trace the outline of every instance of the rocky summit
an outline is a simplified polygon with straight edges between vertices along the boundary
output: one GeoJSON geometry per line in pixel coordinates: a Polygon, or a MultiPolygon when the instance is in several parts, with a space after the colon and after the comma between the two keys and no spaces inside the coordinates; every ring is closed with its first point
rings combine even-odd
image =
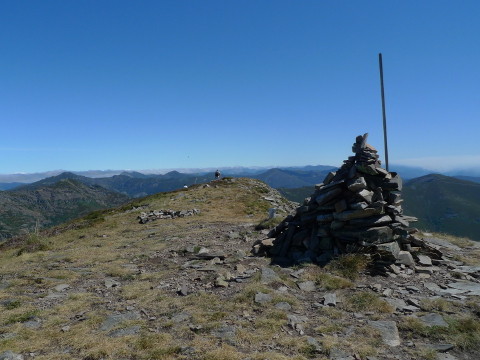
{"type": "Polygon", "coordinates": [[[315,191],[311,196],[305,199],[304,204],[297,209],[295,214],[287,216],[280,224],[270,231],[268,235],[274,241],[262,241],[254,245],[253,252],[257,254],[268,253],[277,264],[297,264],[309,262],[325,264],[336,256],[348,253],[367,253],[372,255],[375,272],[385,273],[393,263],[411,266],[415,263],[411,252],[417,254],[420,250],[437,258],[441,257],[440,253],[414,235],[419,231],[408,224],[417,219],[403,214],[401,193],[403,181],[397,173],[388,171],[382,168],[375,148],[367,143],[368,134],[357,137],[351,149],[356,154],[348,158],[336,172],[330,172],[322,183],[315,186],[315,191]]]}
{"type": "Polygon", "coordinates": [[[340,254],[323,267],[309,262],[290,267],[272,264],[269,257],[252,255],[250,251],[254,243],[274,240],[266,237],[271,226],[278,224],[298,207],[285,200],[278,192],[260,181],[243,178],[225,178],[167,193],[161,193],[133,201],[118,208],[100,211],[50,230],[8,240],[0,244],[0,359],[33,360],[301,360],[417,360],[477,360],[480,343],[480,246],[470,241],[436,234],[414,233],[415,237],[442,256],[433,256],[410,240],[410,252],[415,263],[403,264],[402,256],[381,277],[368,274],[368,256],[358,253],[340,254]]]}

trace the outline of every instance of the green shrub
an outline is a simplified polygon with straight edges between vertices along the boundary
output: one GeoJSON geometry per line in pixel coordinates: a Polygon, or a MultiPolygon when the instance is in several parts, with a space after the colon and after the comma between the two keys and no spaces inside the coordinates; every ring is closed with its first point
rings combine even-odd
{"type": "Polygon", "coordinates": [[[31,233],[26,236],[24,243],[23,241],[23,246],[21,246],[17,253],[17,257],[23,254],[24,253],[31,253],[39,251],[43,251],[48,250],[49,246],[48,245],[48,240],[44,237],[40,235],[37,233],[31,233]]]}
{"type": "Polygon", "coordinates": [[[11,310],[17,308],[21,306],[21,302],[18,300],[14,300],[5,304],[4,306],[7,310],[11,310]]]}

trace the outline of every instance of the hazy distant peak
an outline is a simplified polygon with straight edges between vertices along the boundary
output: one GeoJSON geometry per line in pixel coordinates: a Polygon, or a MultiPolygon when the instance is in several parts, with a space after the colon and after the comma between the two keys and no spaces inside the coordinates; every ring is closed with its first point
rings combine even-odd
{"type": "Polygon", "coordinates": [[[150,176],[144,174],[140,172],[134,171],[123,171],[117,176],[127,176],[133,178],[145,178],[150,176]]]}

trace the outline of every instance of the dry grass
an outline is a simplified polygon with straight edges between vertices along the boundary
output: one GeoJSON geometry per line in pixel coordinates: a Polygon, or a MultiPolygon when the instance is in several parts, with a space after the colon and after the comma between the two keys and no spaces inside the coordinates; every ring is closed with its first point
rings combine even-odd
{"type": "Polygon", "coordinates": [[[448,327],[437,327],[439,326],[428,327],[418,319],[413,317],[403,318],[399,325],[399,329],[403,330],[409,337],[420,337],[441,342],[446,342],[454,344],[459,350],[470,350],[477,349],[480,344],[480,319],[471,316],[457,315],[457,316],[447,317],[446,320],[448,324],[448,327]]]}
{"type": "Polygon", "coordinates": [[[383,300],[376,294],[372,292],[362,291],[350,295],[346,297],[344,302],[342,306],[348,311],[357,312],[374,311],[377,313],[391,313],[395,310],[387,302],[383,300]]]}
{"type": "MultiPolygon", "coordinates": [[[[117,325],[139,324],[144,329],[153,326],[167,325],[169,316],[183,311],[191,314],[191,321],[207,330],[216,326],[233,314],[246,308],[253,300],[250,289],[235,297],[245,302],[224,301],[213,294],[199,293],[180,298],[156,287],[164,278],[173,277],[178,268],[174,263],[159,264],[155,271],[139,272],[132,262],[145,263],[152,254],[161,252],[179,240],[192,235],[192,228],[199,237],[208,236],[208,229],[202,229],[205,224],[223,222],[233,224],[249,221],[259,221],[264,218],[270,203],[261,199],[255,190],[239,191],[239,184],[228,181],[217,182],[215,189],[198,187],[192,191],[179,191],[137,200],[135,207],[148,203],[150,209],[186,209],[197,207],[202,213],[195,218],[182,218],[169,221],[158,221],[143,225],[137,223],[136,218],[142,210],[124,212],[132,207],[95,214],[78,221],[78,226],[70,223],[51,237],[30,235],[13,247],[4,249],[0,255],[0,275],[10,286],[0,291],[0,299],[6,301],[0,313],[1,333],[15,333],[13,338],[0,342],[0,352],[8,349],[20,352],[28,351],[38,353],[37,358],[52,359],[82,358],[89,359],[128,357],[134,354],[139,359],[166,359],[179,357],[179,343],[171,335],[143,332],[139,335],[112,338],[97,330],[107,315],[113,311],[124,311],[127,304],[135,304],[136,309],[144,308],[160,319],[149,324],[142,319],[117,325]],[[71,288],[64,298],[52,302],[44,298],[55,286],[62,283],[70,284],[71,288]],[[96,289],[105,289],[103,282],[108,276],[122,283],[119,288],[110,290],[110,298],[104,298],[96,289]],[[36,317],[41,321],[41,330],[26,328],[24,322],[36,317]],[[85,313],[86,321],[73,320],[78,313],[85,313]],[[63,348],[71,348],[71,356],[61,352],[63,348]],[[69,330],[64,333],[61,329],[68,324],[69,330]],[[113,301],[119,301],[118,306],[108,305],[113,301]],[[49,304],[42,311],[43,304],[49,304]],[[163,325],[160,318],[166,320],[163,325]]],[[[214,351],[211,342],[202,354],[206,358],[235,358],[234,352],[228,346],[214,351]]],[[[258,325],[266,329],[278,329],[275,315],[266,314],[258,320],[258,325]]],[[[172,334],[188,337],[193,333],[184,325],[175,325],[172,334]]]]}
{"type": "Polygon", "coordinates": [[[442,233],[434,233],[433,236],[441,238],[446,240],[459,247],[463,248],[467,248],[472,246],[476,243],[474,241],[468,238],[464,237],[459,237],[448,234],[442,233]]]}
{"type": "Polygon", "coordinates": [[[365,271],[367,267],[370,263],[370,259],[366,255],[360,254],[345,254],[347,255],[342,255],[335,259],[330,262],[326,267],[326,271],[335,273],[340,276],[348,279],[354,281],[359,277],[361,273],[365,271]]]}
{"type": "MultiPolygon", "coordinates": [[[[231,240],[224,229],[234,229],[241,234],[244,223],[257,224],[264,218],[271,203],[263,199],[266,187],[262,184],[251,186],[252,182],[226,180],[174,192],[136,200],[135,206],[149,204],[147,208],[130,211],[132,205],[102,213],[81,221],[82,226],[73,226],[41,239],[49,246],[33,248],[33,242],[20,244],[0,252],[0,279],[8,285],[0,290],[0,334],[16,334],[12,338],[0,340],[0,353],[7,350],[22,353],[34,352],[39,360],[181,359],[214,360],[218,359],[287,360],[327,359],[330,351],[336,347],[363,357],[376,355],[379,337],[370,327],[352,327],[351,311],[373,311],[380,316],[388,316],[392,308],[375,294],[353,290],[355,281],[369,263],[365,257],[351,255],[338,258],[325,268],[306,264],[300,281],[314,280],[319,288],[316,293],[299,293],[294,278],[287,272],[277,271],[281,281],[266,285],[261,283],[259,271],[242,283],[230,282],[228,288],[220,289],[212,286],[217,273],[233,272],[239,260],[248,269],[258,269],[267,264],[265,259],[248,257],[237,260],[233,254],[239,243],[246,249],[252,244],[243,243],[243,237],[231,240]],[[225,263],[211,266],[215,271],[201,271],[181,266],[188,258],[187,247],[194,246],[229,250],[225,263]],[[193,217],[139,224],[136,219],[141,211],[170,208],[175,210],[190,209],[194,207],[202,212],[193,217]],[[110,314],[134,311],[141,314],[140,318],[115,324],[111,330],[137,325],[141,328],[136,335],[112,337],[100,328],[110,314]],[[306,335],[315,336],[323,348],[321,354],[288,324],[287,313],[308,314],[309,320],[304,324],[306,335]],[[337,307],[314,307],[311,303],[318,302],[325,291],[335,291],[339,300],[337,307]],[[236,325],[234,343],[218,338],[213,334],[226,325],[236,325]],[[179,296],[175,288],[185,280],[196,290],[186,296],[179,296]],[[272,301],[265,304],[254,303],[257,292],[272,294],[272,301]],[[62,298],[49,299],[49,295],[60,295],[54,288],[61,283],[70,285],[62,298]],[[285,311],[274,308],[279,301],[289,303],[293,310],[285,311]],[[112,278],[120,283],[118,287],[106,289],[105,278],[112,278]],[[39,329],[26,327],[26,321],[37,319],[41,324],[39,329]],[[33,251],[18,250],[31,245],[33,251]],[[286,286],[288,291],[278,291],[280,286],[286,286]]],[[[449,319],[449,334],[435,334],[417,324],[404,323],[402,329],[411,333],[413,337],[430,337],[455,342],[459,348],[471,348],[478,340],[478,304],[473,302],[462,308],[466,316],[449,319]]],[[[449,311],[455,309],[455,304],[441,300],[423,302],[424,308],[433,311],[449,311]]]]}
{"type": "Polygon", "coordinates": [[[458,308],[458,304],[454,302],[441,298],[437,298],[435,299],[423,299],[421,302],[421,306],[422,310],[427,311],[446,312],[450,312],[454,311],[458,308]]]}

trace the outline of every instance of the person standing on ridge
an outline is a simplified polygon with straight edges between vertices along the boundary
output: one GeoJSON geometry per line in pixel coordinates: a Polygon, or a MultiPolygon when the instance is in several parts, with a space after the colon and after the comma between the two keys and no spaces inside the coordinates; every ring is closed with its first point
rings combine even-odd
{"type": "Polygon", "coordinates": [[[215,179],[219,179],[221,174],[220,175],[220,171],[217,169],[215,173],[215,179]]]}

